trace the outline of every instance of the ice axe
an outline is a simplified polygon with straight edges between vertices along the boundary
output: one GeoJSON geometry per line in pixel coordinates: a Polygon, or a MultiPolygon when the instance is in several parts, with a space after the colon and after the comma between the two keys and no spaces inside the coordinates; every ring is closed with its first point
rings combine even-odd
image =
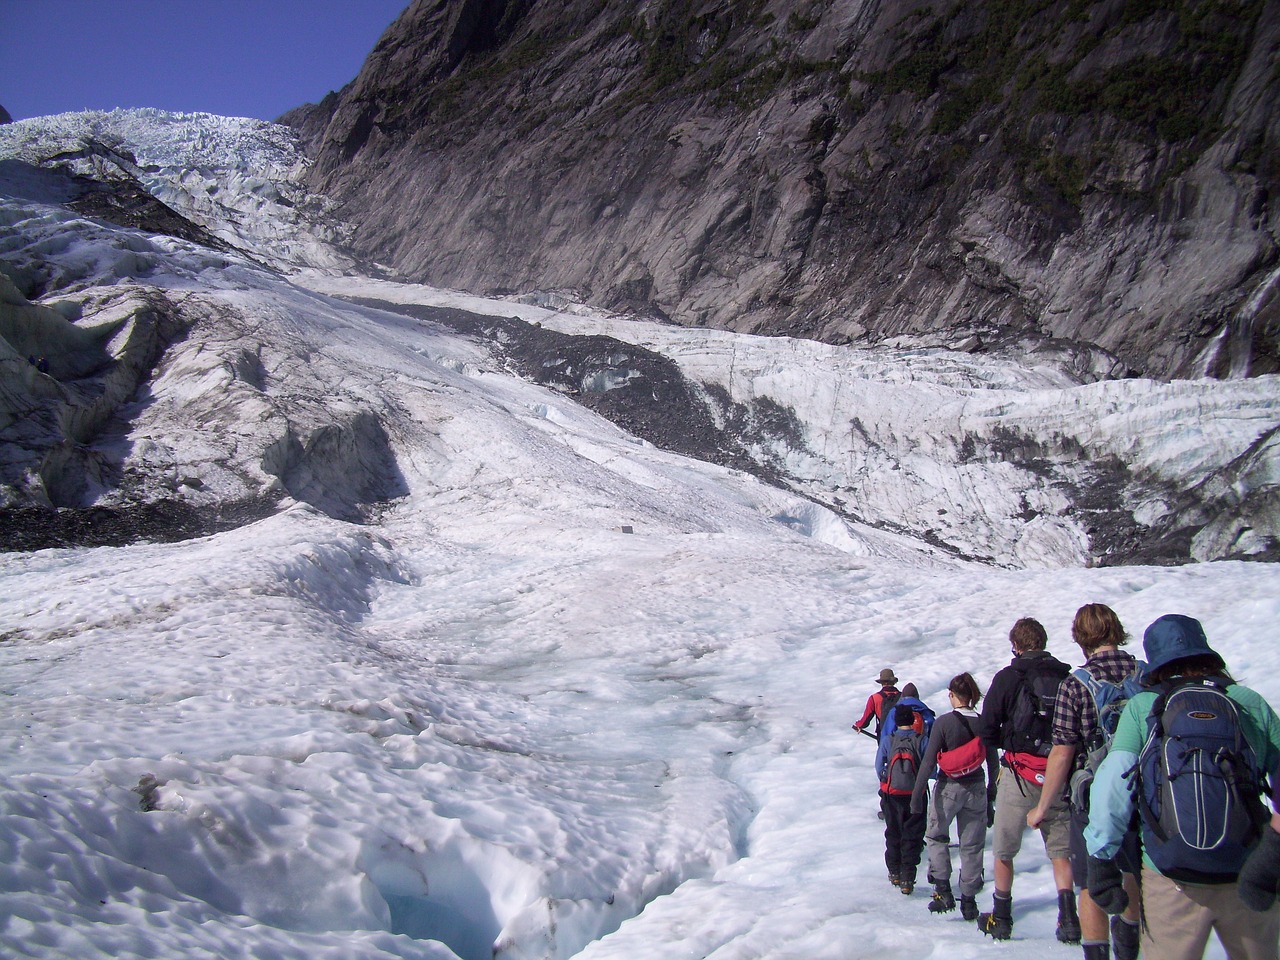
{"type": "Polygon", "coordinates": [[[879,742],[879,738],[877,736],[866,729],[855,726],[853,728],[859,733],[878,742],[879,742]]]}

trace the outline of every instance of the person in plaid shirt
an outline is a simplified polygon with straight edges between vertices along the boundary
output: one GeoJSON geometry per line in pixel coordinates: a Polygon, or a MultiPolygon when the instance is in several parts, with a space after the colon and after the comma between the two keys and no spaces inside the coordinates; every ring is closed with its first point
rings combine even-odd
{"type": "MultiPolygon", "coordinates": [[[[1117,960],[1134,960],[1139,951],[1137,878],[1141,864],[1137,832],[1130,830],[1118,858],[1130,897],[1126,914],[1112,919],[1108,930],[1108,916],[1090,899],[1087,888],[1087,854],[1082,833],[1088,819],[1087,789],[1081,801],[1072,797],[1070,831],[1073,882],[1080,891],[1078,908],[1085,960],[1108,960],[1112,940],[1117,960]]],[[[1063,794],[1074,771],[1083,769],[1089,750],[1100,738],[1098,709],[1093,695],[1078,676],[1068,675],[1061,683],[1056,697],[1052,734],[1053,746],[1049,755],[1041,801],[1027,815],[1028,825],[1034,828],[1042,821],[1053,798],[1063,794]]],[[[1118,616],[1105,604],[1085,604],[1076,612],[1071,633],[1087,659],[1083,667],[1094,679],[1118,685],[1141,669],[1139,660],[1119,648],[1129,641],[1118,616]]]]}

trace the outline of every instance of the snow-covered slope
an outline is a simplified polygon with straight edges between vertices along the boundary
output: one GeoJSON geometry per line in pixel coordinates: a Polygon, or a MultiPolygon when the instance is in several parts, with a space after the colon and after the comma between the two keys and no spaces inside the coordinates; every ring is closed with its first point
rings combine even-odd
{"type": "MultiPolygon", "coordinates": [[[[1081,602],[1109,602],[1134,634],[1163,612],[1198,616],[1239,677],[1280,702],[1280,659],[1269,639],[1280,610],[1274,565],[1234,562],[1090,570],[1071,519],[1052,512],[1053,481],[1035,480],[1033,451],[1010,455],[1011,465],[964,460],[964,436],[1008,433],[1085,458],[1100,450],[1175,487],[1238,477],[1237,501],[1261,503],[1276,482],[1271,442],[1280,408],[1273,381],[1075,384],[1056,367],[939,353],[874,355],[796,342],[681,331],[513,302],[497,303],[270,261],[274,224],[203,223],[244,253],[88,218],[65,205],[69,181],[13,157],[0,165],[0,269],[18,284],[5,298],[0,413],[7,515],[100,524],[147,516],[168,535],[189,520],[187,540],[0,553],[0,953],[23,957],[534,958],[975,958],[991,949],[959,916],[935,917],[885,883],[870,750],[848,728],[885,665],[940,707],[946,680],[963,668],[985,685],[1007,659],[1007,629],[1019,615],[1042,619],[1058,655],[1075,663],[1068,623],[1081,602]],[[745,405],[766,395],[802,423],[802,438],[765,452],[791,467],[790,489],[654,447],[556,392],[509,374],[507,354],[436,322],[339,298],[485,313],[642,344],[673,359],[690,379],[745,405]],[[1040,516],[1010,527],[1005,502],[1025,496],[1040,516]],[[920,510],[934,511],[932,540],[905,535],[920,510]],[[25,360],[50,344],[48,376],[25,360]],[[42,496],[62,509],[29,514],[42,496]]],[[[1043,853],[1030,841],[1018,861],[1013,957],[1055,951],[1053,880],[1043,853]]],[[[110,148],[181,180],[181,163],[158,149],[179,120],[141,112],[110,148]]],[[[202,165],[241,189],[255,174],[215,151],[202,165]]],[[[1246,545],[1243,511],[1216,519],[1246,545]]],[[[44,150],[29,126],[22,156],[44,150]]]]}

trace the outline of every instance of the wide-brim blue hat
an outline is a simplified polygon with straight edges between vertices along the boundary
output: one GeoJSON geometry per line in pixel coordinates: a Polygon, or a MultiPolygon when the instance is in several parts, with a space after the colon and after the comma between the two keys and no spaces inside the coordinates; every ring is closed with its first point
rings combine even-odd
{"type": "Polygon", "coordinates": [[[1202,626],[1198,620],[1184,615],[1172,614],[1162,616],[1153,622],[1144,633],[1144,650],[1148,671],[1154,671],[1167,664],[1186,657],[1209,654],[1222,659],[1210,646],[1202,626]]]}

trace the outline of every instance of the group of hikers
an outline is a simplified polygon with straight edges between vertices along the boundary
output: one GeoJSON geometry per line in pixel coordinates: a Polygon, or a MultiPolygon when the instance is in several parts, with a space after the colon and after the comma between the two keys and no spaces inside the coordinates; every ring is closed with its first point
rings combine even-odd
{"type": "Polygon", "coordinates": [[[892,669],[884,669],[855,729],[878,740],[876,761],[889,881],[907,896],[913,893],[922,852],[927,844],[927,881],[933,888],[928,910],[941,915],[955,910],[996,941],[1012,938],[1014,861],[1028,827],[1040,831],[1058,894],[1057,940],[1082,946],[1086,960],[1131,960],[1141,953],[1151,960],[1199,960],[1214,932],[1231,960],[1277,960],[1280,929],[1280,719],[1260,694],[1234,680],[1197,620],[1178,614],[1159,617],[1144,631],[1144,663],[1123,649],[1129,638],[1112,608],[1094,602],[1078,609],[1070,631],[1086,662],[1075,670],[1048,653],[1045,627],[1032,618],[1018,619],[1008,635],[1014,659],[994,676],[984,698],[972,674],[960,672],[946,686],[951,710],[936,716],[910,682],[900,688],[892,669]],[[994,893],[990,912],[980,912],[976,898],[985,881],[983,859],[989,832],[992,846],[994,893]],[[958,890],[952,887],[951,824],[958,832],[958,890]]]}

